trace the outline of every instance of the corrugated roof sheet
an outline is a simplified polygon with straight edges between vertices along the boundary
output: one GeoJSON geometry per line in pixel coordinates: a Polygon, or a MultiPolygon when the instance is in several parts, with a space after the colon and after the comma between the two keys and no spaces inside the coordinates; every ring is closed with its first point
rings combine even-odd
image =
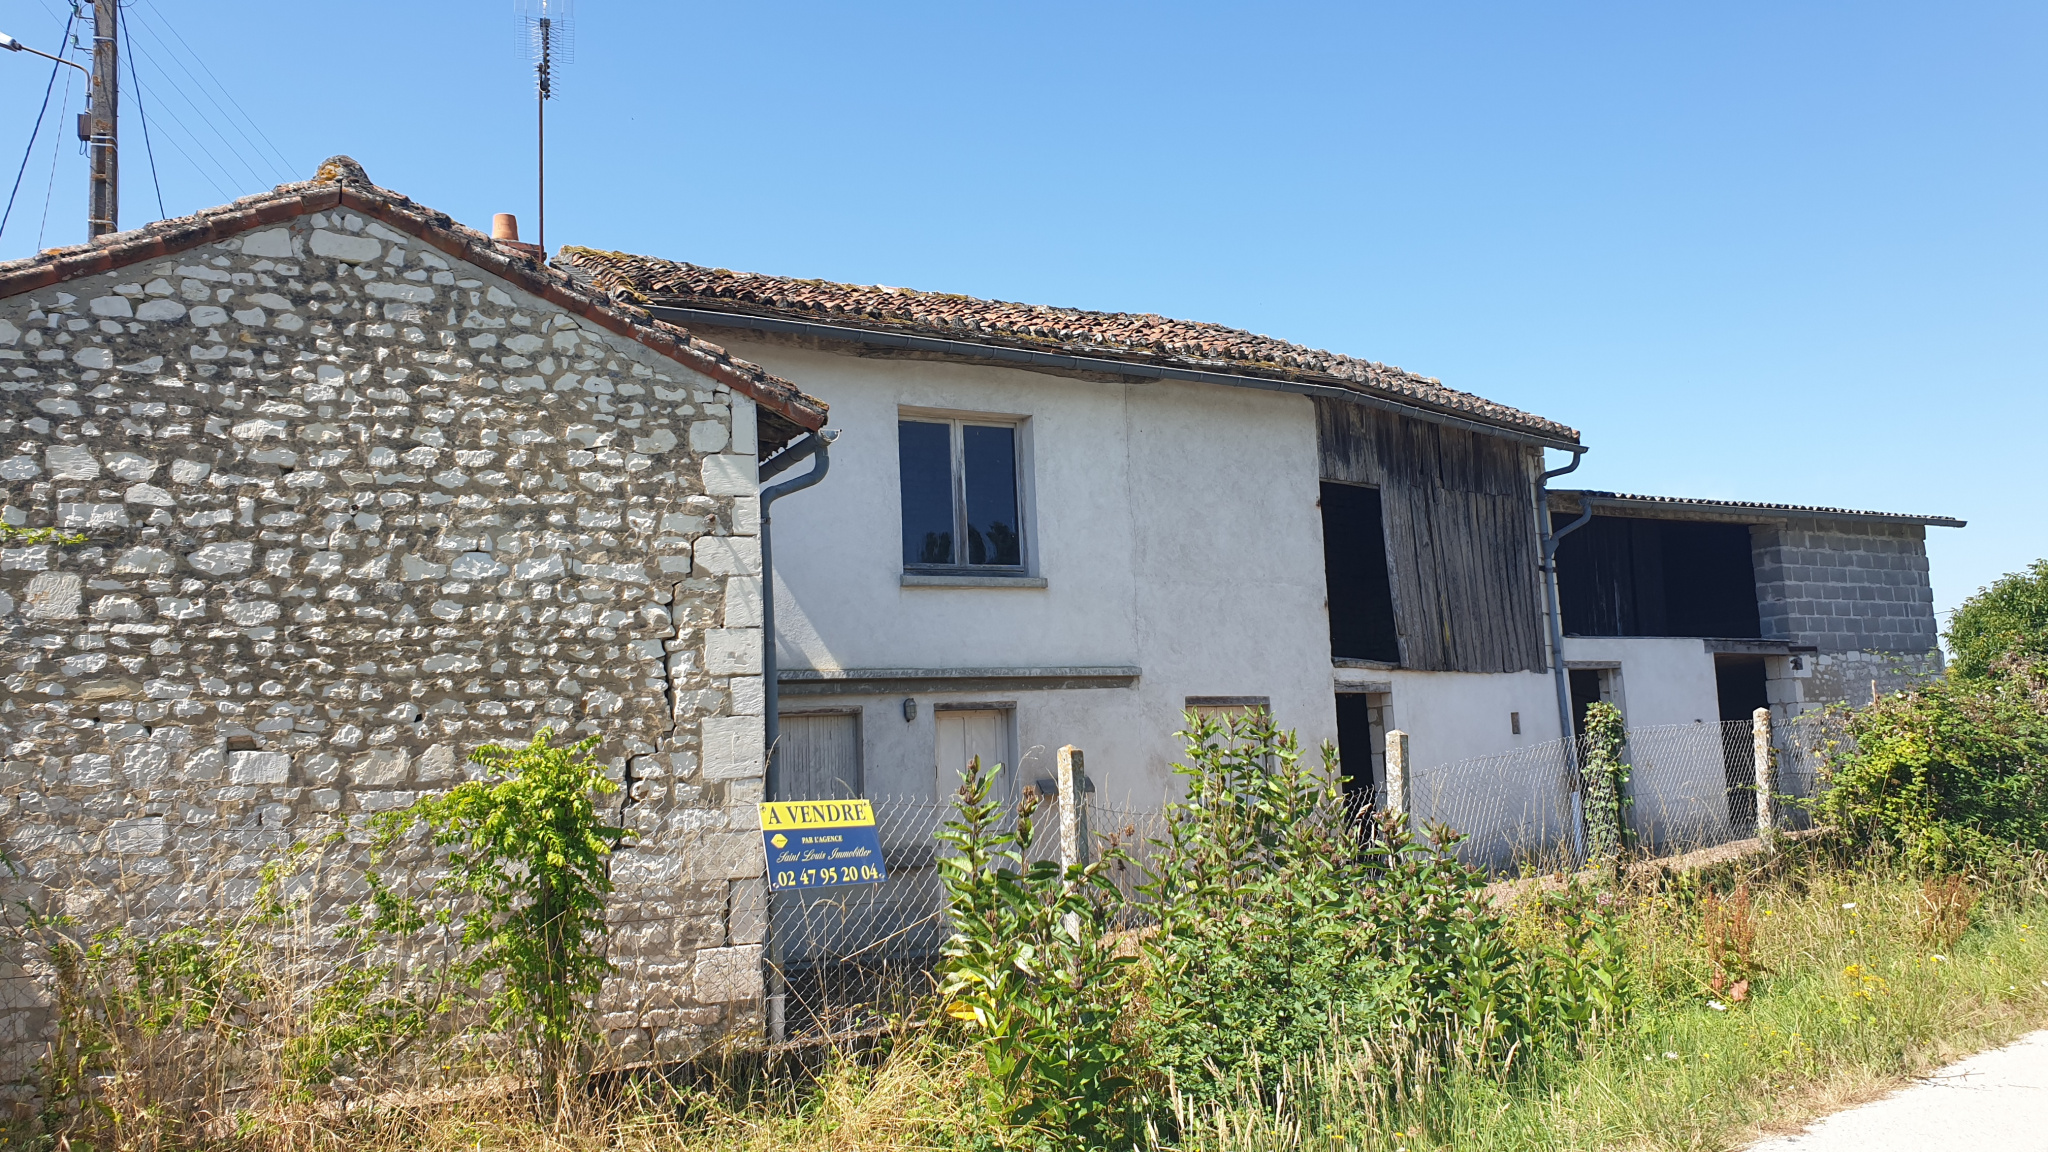
{"type": "Polygon", "coordinates": [[[565,246],[555,262],[578,270],[615,299],[786,319],[1095,358],[1333,386],[1547,437],[1576,442],[1579,434],[1571,427],[1443,385],[1440,381],[1397,368],[1215,324],[1172,319],[1152,314],[1117,313],[1016,303],[879,285],[858,285],[727,270],[624,253],[565,246]]]}
{"type": "Polygon", "coordinates": [[[1759,512],[1778,516],[1789,515],[1875,519],[1949,527],[1965,527],[1967,521],[1941,516],[1848,509],[1824,506],[1804,506],[1779,503],[1659,496],[1572,489],[1552,489],[1550,496],[1566,498],[1577,508],[1583,498],[1590,497],[1601,503],[1638,505],[1645,507],[1663,505],[1677,509],[1694,508],[1700,511],[1759,512]]]}

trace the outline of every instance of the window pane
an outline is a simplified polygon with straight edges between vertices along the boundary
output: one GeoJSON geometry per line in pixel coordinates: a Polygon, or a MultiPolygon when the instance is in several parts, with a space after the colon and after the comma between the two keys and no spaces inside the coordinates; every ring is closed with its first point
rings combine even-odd
{"type": "Polygon", "coordinates": [[[968,564],[1018,566],[1022,564],[1017,504],[1015,438],[1015,428],[966,425],[963,429],[967,510],[968,564]]]}
{"type": "Polygon", "coordinates": [[[906,565],[948,565],[954,563],[952,478],[951,473],[951,428],[948,424],[905,420],[899,422],[899,458],[901,481],[903,561],[906,565]]]}

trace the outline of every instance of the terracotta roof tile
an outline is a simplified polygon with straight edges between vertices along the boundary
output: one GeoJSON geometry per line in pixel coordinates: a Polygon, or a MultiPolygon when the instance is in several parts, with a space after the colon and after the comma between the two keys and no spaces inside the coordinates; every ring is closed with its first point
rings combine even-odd
{"type": "Polygon", "coordinates": [[[1393,367],[1215,324],[1178,320],[1151,314],[1112,313],[1006,302],[880,285],[859,285],[733,271],[622,253],[565,246],[555,261],[578,270],[615,300],[772,317],[1089,357],[1341,387],[1546,437],[1576,442],[1579,434],[1568,426],[1444,386],[1441,382],[1393,367]]]}
{"type": "Polygon", "coordinates": [[[338,156],[326,162],[314,180],[286,185],[188,216],[160,221],[85,244],[45,251],[37,256],[0,263],[0,299],[223,239],[300,215],[342,207],[412,234],[450,255],[484,269],[568,311],[649,346],[657,352],[741,392],[802,428],[817,429],[825,423],[827,406],[790,383],[672,324],[656,319],[629,301],[594,295],[563,271],[546,266],[398,193],[372,185],[354,161],[338,156]]]}

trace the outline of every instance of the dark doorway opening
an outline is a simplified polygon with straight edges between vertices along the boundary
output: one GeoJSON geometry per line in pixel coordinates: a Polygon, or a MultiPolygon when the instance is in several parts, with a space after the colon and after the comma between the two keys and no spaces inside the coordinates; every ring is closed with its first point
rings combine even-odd
{"type": "Polygon", "coordinates": [[[1606,698],[1606,671],[1601,669],[1570,669],[1568,675],[1575,734],[1581,738],[1585,736],[1588,711],[1591,705],[1606,698]]]}
{"type": "Polygon", "coordinates": [[[1344,795],[1354,818],[1376,801],[1384,782],[1385,704],[1387,697],[1384,693],[1344,692],[1336,695],[1338,746],[1344,795]]]}
{"type": "Polygon", "coordinates": [[[1320,500],[1325,556],[1327,595],[1332,657],[1398,663],[1400,658],[1387,559],[1380,492],[1376,488],[1323,481],[1320,500]]]}
{"type": "Polygon", "coordinates": [[[1763,656],[1724,655],[1714,657],[1721,727],[1729,819],[1738,826],[1754,826],[1756,814],[1754,746],[1752,732],[1754,710],[1768,707],[1767,670],[1763,656]]]}

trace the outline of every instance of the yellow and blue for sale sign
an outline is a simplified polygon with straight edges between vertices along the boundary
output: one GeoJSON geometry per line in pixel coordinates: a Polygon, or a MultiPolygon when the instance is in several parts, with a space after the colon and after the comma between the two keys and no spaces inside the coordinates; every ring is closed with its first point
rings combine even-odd
{"type": "Polygon", "coordinates": [[[868,800],[770,802],[759,805],[770,889],[797,889],[881,882],[887,876],[872,807],[868,800]]]}

